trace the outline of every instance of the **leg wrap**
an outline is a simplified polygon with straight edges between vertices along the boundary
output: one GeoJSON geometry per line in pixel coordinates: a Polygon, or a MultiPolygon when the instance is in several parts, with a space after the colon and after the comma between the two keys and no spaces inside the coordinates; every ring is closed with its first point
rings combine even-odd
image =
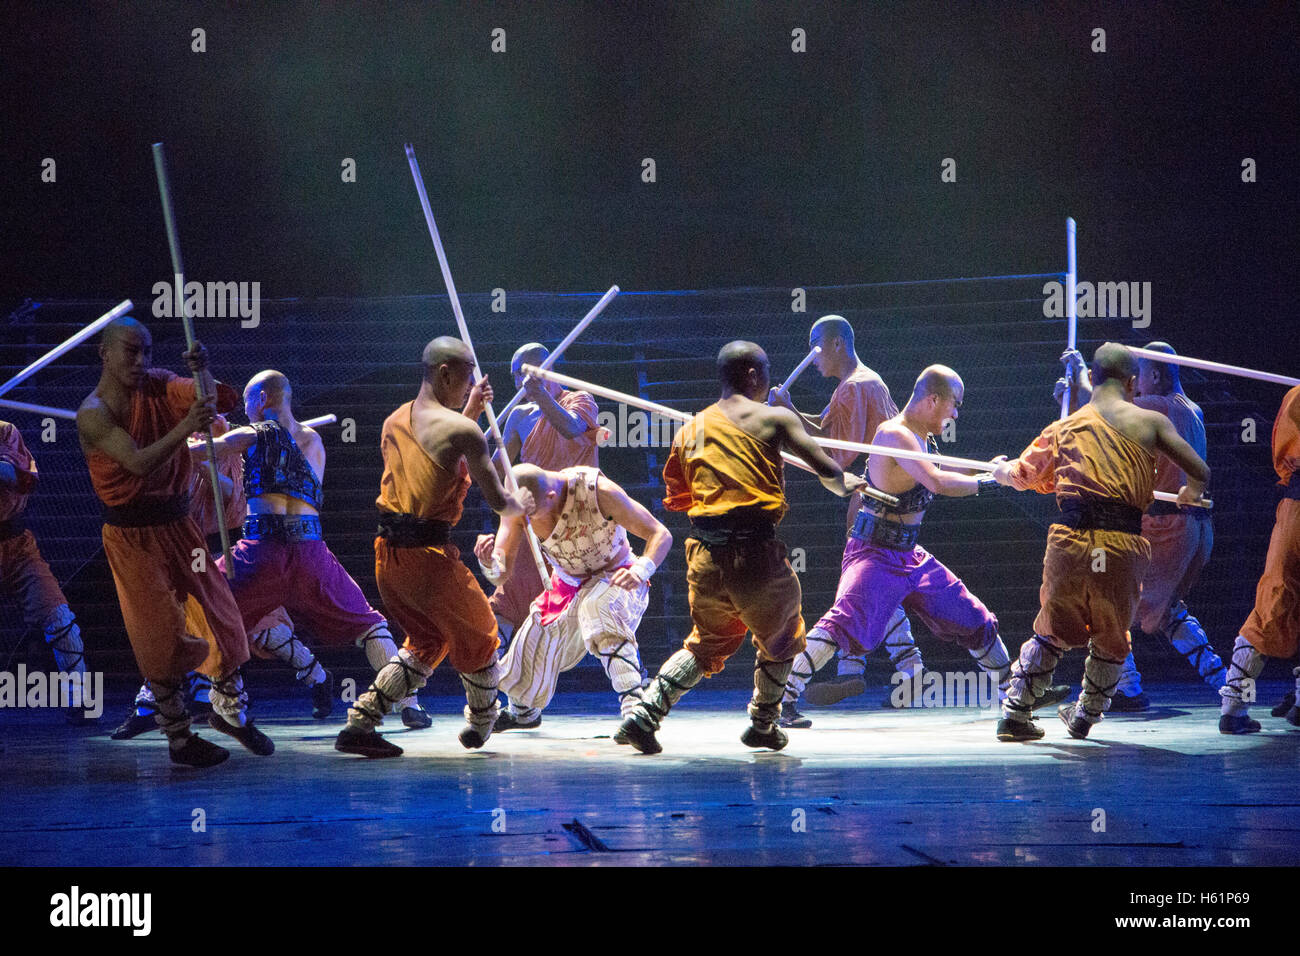
{"type": "Polygon", "coordinates": [[[146,684],[156,709],[154,715],[158,725],[169,741],[169,746],[179,746],[191,736],[190,725],[190,718],[185,706],[185,695],[183,681],[174,681],[152,680],[146,684]]]}
{"type": "Polygon", "coordinates": [[[754,692],[747,710],[753,724],[762,732],[769,731],[782,712],[781,700],[786,688],[786,683],[791,673],[793,659],[779,662],[758,660],[754,672],[754,692]]]}
{"type": "Polygon", "coordinates": [[[623,717],[629,716],[642,698],[641,675],[641,667],[637,646],[633,642],[621,637],[616,644],[612,642],[598,647],[598,654],[602,667],[619,699],[620,712],[623,717]]]}
{"type": "Polygon", "coordinates": [[[1017,660],[1011,665],[1011,680],[1002,702],[1004,717],[1030,722],[1033,702],[1045,692],[1051,684],[1054,672],[1064,651],[1064,647],[1057,645],[1050,636],[1035,635],[1022,645],[1017,660]]]}
{"type": "Polygon", "coordinates": [[[797,701],[813,674],[831,660],[838,647],[828,632],[815,627],[806,634],[806,650],[795,657],[785,686],[784,701],[792,705],[797,701]]]}
{"type": "Polygon", "coordinates": [[[1116,689],[1126,697],[1135,697],[1142,693],[1141,676],[1136,667],[1134,657],[1131,650],[1123,662],[1116,689]]]}
{"type": "Polygon", "coordinates": [[[467,722],[485,741],[490,735],[499,715],[498,690],[501,673],[500,661],[495,661],[487,667],[472,673],[459,675],[465,691],[467,703],[464,713],[467,722]]]}
{"type": "Polygon", "coordinates": [[[242,727],[247,724],[247,713],[248,697],[241,674],[237,668],[232,674],[212,682],[211,697],[213,711],[233,726],[242,727]]]}
{"type": "Polygon", "coordinates": [[[1255,680],[1262,671],[1265,663],[1265,658],[1245,637],[1238,635],[1235,642],[1232,656],[1225,683],[1219,690],[1221,698],[1221,710],[1223,714],[1239,715],[1246,714],[1249,704],[1255,700],[1255,680]]]}
{"type": "MultiPolygon", "coordinates": [[[[892,615],[888,624],[884,644],[895,672],[900,672],[910,677],[914,677],[923,671],[923,660],[912,633],[909,620],[900,605],[892,615]]],[[[866,666],[864,658],[864,668],[855,673],[862,673],[866,666]]]]}
{"type": "Polygon", "coordinates": [[[1222,687],[1226,679],[1227,667],[1212,648],[1199,621],[1190,615],[1185,605],[1180,601],[1174,606],[1169,619],[1168,629],[1165,633],[1170,643],[1198,672],[1205,682],[1216,689],[1222,687]]]}
{"type": "Polygon", "coordinates": [[[656,732],[673,705],[702,679],[704,672],[698,661],[691,652],[683,648],[679,650],[667,660],[644,693],[642,701],[634,707],[631,715],[645,728],[656,732]]]}
{"type": "Polygon", "coordinates": [[[191,701],[211,704],[211,700],[213,685],[211,679],[196,671],[192,671],[187,676],[191,701]]]}
{"type": "Polygon", "coordinates": [[[1085,661],[1082,691],[1078,699],[1076,714],[1091,724],[1098,722],[1109,707],[1122,673],[1125,661],[1104,657],[1093,643],[1089,642],[1089,652],[1085,661]]]}
{"type": "Polygon", "coordinates": [[[972,649],[969,652],[981,669],[997,679],[1000,699],[1007,697],[1011,679],[1011,667],[1007,648],[997,632],[992,630],[990,636],[984,647],[978,650],[972,649]]]}
{"type": "Polygon", "coordinates": [[[404,649],[395,654],[392,659],[381,668],[367,691],[348,710],[348,726],[367,731],[373,730],[392,709],[394,704],[414,695],[416,691],[426,683],[433,671],[404,649]]]}
{"type": "MultiPolygon", "coordinates": [[[[46,620],[43,628],[46,643],[50,646],[59,673],[85,675],[84,648],[79,629],[70,608],[65,604],[55,609],[46,620]]],[[[79,680],[69,684],[70,697],[69,706],[79,709],[82,705],[82,686],[79,680]]]]}
{"type": "Polygon", "coordinates": [[[1300,667],[1293,668],[1293,675],[1295,678],[1295,687],[1296,699],[1300,701],[1300,667]]]}
{"type": "Polygon", "coordinates": [[[250,635],[249,642],[271,654],[279,660],[295,668],[295,678],[309,687],[325,681],[325,671],[306,644],[297,638],[292,628],[281,623],[275,626],[250,635]]]}
{"type": "MultiPolygon", "coordinates": [[[[392,636],[387,622],[382,622],[372,626],[356,639],[356,644],[363,648],[368,661],[377,674],[398,655],[398,648],[392,636]]],[[[412,692],[396,702],[399,709],[419,707],[417,696],[412,692]]],[[[426,681],[421,681],[420,686],[426,681]]]]}

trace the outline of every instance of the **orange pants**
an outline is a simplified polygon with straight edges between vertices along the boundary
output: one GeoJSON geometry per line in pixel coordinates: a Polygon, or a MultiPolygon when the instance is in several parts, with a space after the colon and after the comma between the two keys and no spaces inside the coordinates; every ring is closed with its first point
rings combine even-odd
{"type": "Polygon", "coordinates": [[[786,547],[776,538],[747,548],[723,547],[706,548],[694,538],[686,541],[688,597],[693,628],[683,646],[697,658],[707,677],[722,671],[727,659],[737,651],[749,631],[760,660],[788,661],[805,650],[805,625],[801,612],[801,589],[797,575],[786,558],[786,547]]]}
{"type": "Polygon", "coordinates": [[[1122,532],[1098,530],[1076,530],[1054,523],[1049,530],[1040,594],[1041,608],[1033,627],[1037,634],[1054,638],[1066,647],[1084,647],[1091,641],[1101,653],[1122,662],[1130,651],[1128,629],[1137,607],[1141,585],[1150,562],[1151,546],[1142,536],[1122,532]]]}
{"type": "Polygon", "coordinates": [[[32,628],[42,628],[52,613],[67,602],[57,582],[40,552],[35,539],[30,530],[25,530],[20,534],[0,542],[0,587],[14,595],[21,606],[25,623],[32,628]]]}
{"type": "Polygon", "coordinates": [[[1264,571],[1257,585],[1255,605],[1240,632],[1260,653],[1277,658],[1290,658],[1296,653],[1300,629],[1300,499],[1283,499],[1279,504],[1266,558],[1264,571]]]}
{"type": "Polygon", "coordinates": [[[1213,545],[1213,527],[1210,518],[1190,517],[1184,514],[1142,517],[1142,535],[1151,545],[1151,560],[1143,581],[1135,621],[1148,634],[1162,633],[1170,608],[1188,594],[1210,557],[1213,545]]]}
{"type": "Polygon", "coordinates": [[[517,630],[522,622],[528,617],[533,600],[545,590],[529,545],[526,541],[521,541],[509,576],[495,588],[489,600],[492,611],[510,624],[517,630]]]}
{"type": "Polygon", "coordinates": [[[499,644],[497,624],[488,600],[471,572],[459,559],[459,550],[453,545],[419,548],[393,548],[382,538],[375,539],[377,585],[388,617],[399,624],[406,634],[404,647],[429,669],[436,668],[445,656],[456,671],[463,674],[473,673],[493,663],[499,644]]]}
{"type": "Polygon", "coordinates": [[[208,555],[204,538],[189,517],[163,525],[128,528],[104,525],[102,535],[105,552],[114,579],[125,626],[139,669],[146,680],[175,680],[193,669],[216,681],[224,678],[249,659],[249,650],[241,616],[226,581],[208,555]],[[192,570],[197,555],[203,556],[204,571],[192,570]]]}

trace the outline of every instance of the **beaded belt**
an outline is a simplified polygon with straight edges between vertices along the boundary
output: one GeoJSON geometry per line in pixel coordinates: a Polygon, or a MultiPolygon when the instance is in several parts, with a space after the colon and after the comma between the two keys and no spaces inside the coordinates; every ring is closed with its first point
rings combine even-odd
{"type": "Polygon", "coordinates": [[[434,519],[425,519],[412,514],[380,511],[377,534],[393,547],[406,548],[417,548],[442,546],[449,543],[451,526],[450,522],[434,519]]]}
{"type": "Polygon", "coordinates": [[[267,514],[248,515],[243,526],[242,537],[247,540],[274,539],[289,542],[322,540],[322,528],[319,516],[306,514],[289,515],[267,514]]]}
{"type": "Polygon", "coordinates": [[[890,550],[903,551],[910,551],[918,545],[920,525],[906,525],[896,522],[881,520],[874,514],[864,508],[858,512],[849,536],[890,550]]]}

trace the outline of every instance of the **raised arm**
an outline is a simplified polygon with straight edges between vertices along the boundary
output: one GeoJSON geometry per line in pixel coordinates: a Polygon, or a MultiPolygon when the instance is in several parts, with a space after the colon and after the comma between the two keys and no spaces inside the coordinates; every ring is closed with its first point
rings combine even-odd
{"type": "Polygon", "coordinates": [[[772,413],[772,419],[778,428],[782,446],[810,466],[824,487],[841,497],[847,497],[865,483],[858,476],[844,473],[837,463],[818,446],[796,414],[787,409],[775,408],[772,413]]]}
{"type": "Polygon", "coordinates": [[[588,431],[589,425],[582,417],[562,407],[543,385],[539,379],[529,379],[525,381],[524,390],[528,400],[537,404],[542,414],[552,425],[563,438],[572,439],[588,431]]]}
{"type": "Polygon", "coordinates": [[[485,437],[473,424],[467,420],[465,427],[457,427],[449,437],[453,449],[464,457],[471,476],[480,489],[489,507],[503,518],[530,513],[534,507],[532,495],[524,488],[515,495],[507,493],[498,474],[489,457],[485,437]]]}
{"type": "Polygon", "coordinates": [[[141,449],[132,437],[112,419],[107,410],[99,403],[85,404],[78,410],[76,422],[79,438],[84,450],[102,452],[136,477],[144,477],[161,465],[183,444],[191,433],[207,428],[215,418],[215,392],[209,392],[204,400],[195,400],[185,417],[159,440],[141,449]]]}

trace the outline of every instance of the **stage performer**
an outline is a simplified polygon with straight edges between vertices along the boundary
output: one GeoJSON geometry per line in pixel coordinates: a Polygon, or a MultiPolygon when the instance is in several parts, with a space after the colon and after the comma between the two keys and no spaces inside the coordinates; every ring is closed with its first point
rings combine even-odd
{"type": "MultiPolygon", "coordinates": [[[[673,539],[667,528],[597,468],[581,466],[551,472],[525,463],[513,468],[518,485],[530,491],[537,505],[530,520],[553,569],[549,590],[537,597],[502,660],[501,690],[509,701],[497,720],[494,731],[538,727],[542,711],[554,695],[559,674],[574,668],[588,652],[598,658],[618,697],[622,716],[627,717],[642,697],[641,670],[636,631],[648,603],[649,579],[669,553],[673,539]],[[644,554],[634,558],[628,539],[628,531],[645,541],[644,554]]],[[[510,574],[511,564],[530,560],[522,516],[502,519],[497,535],[481,538],[475,550],[488,579],[510,574]]]]}
{"type": "Polygon", "coordinates": [[[0,420],[0,585],[18,601],[26,626],[40,628],[60,673],[78,675],[69,684],[70,699],[64,715],[68,723],[77,726],[90,722],[83,705],[82,682],[86,673],[83,644],[76,620],[58,583],[41,553],[33,533],[24,526],[23,517],[29,497],[38,484],[37,463],[27,448],[17,426],[0,420]]]}
{"type": "Polygon", "coordinates": [[[818,447],[792,411],[763,404],[769,389],[769,361],[764,351],[752,342],[734,341],[722,347],[717,360],[721,398],[691,419],[676,435],[664,471],[667,509],[687,512],[693,529],[686,543],[688,597],[693,627],[682,648],[666,661],[618,732],[644,754],[663,750],[655,735],[673,704],[703,677],[719,673],[749,631],[757,651],[753,695],[748,708],[751,724],[740,737],[745,746],[780,750],[789,740],[778,725],[784,689],[795,657],[806,649],[800,583],[774,530],[789,508],[784,493],[782,449],[788,449],[812,467],[824,486],[845,498],[864,483],[857,476],[847,475],[818,447]]]}
{"type": "Polygon", "coordinates": [[[484,746],[499,715],[497,700],[500,673],[498,628],[486,596],[450,541],[450,530],[460,519],[471,480],[477,482],[488,506],[505,519],[532,512],[535,503],[531,492],[506,493],[488,454],[487,442],[475,422],[493,395],[487,378],[470,387],[475,365],[472,350],[459,339],[446,336],[432,340],[422,353],[423,377],[417,397],[394,411],[382,426],[381,445],[384,467],[379,498],[379,531],[375,541],[376,579],[385,608],[407,634],[403,647],[379,672],[367,692],[349,709],[348,724],[336,739],[336,750],[373,757],[397,757],[403,750],[374,731],[394,702],[413,696],[445,657],[459,674],[467,697],[466,726],[459,734],[460,743],[470,750],[484,746]]]}
{"type": "Polygon", "coordinates": [[[1192,505],[1201,500],[1210,469],[1164,414],[1135,406],[1139,362],[1125,346],[1109,342],[1098,348],[1091,365],[1091,400],[1081,409],[1048,426],[1015,462],[1001,462],[994,474],[999,483],[1055,496],[1062,515],[1049,529],[1040,594],[1041,609],[1034,623],[1034,636],[1022,645],[997,729],[999,741],[1037,740],[1045,735],[1030,713],[1035,699],[1047,685],[1065,650],[1087,646],[1082,689],[1077,702],[1065,704],[1057,711],[1071,737],[1082,740],[1109,707],[1129,648],[1128,629],[1136,611],[1142,582],[1150,562],[1151,544],[1141,536],[1143,512],[1152,501],[1157,456],[1162,453],[1187,474],[1187,483],[1178,491],[1179,504],[1192,505]]]}
{"type": "Polygon", "coordinates": [[[260,755],[270,755],[275,747],[247,715],[247,698],[239,668],[250,657],[245,632],[227,581],[207,557],[203,536],[189,514],[185,497],[193,465],[185,439],[211,423],[217,411],[231,411],[239,398],[232,388],[212,382],[205,349],[198,345],[184,355],[193,374],[204,379],[206,399],[195,398],[195,382],[149,366],[153,342],[146,327],[126,316],[106,328],[100,346],[103,371],[95,391],[81,404],[77,416],[79,438],[93,485],[106,510],[102,538],[135,659],[156,700],[157,720],[168,740],[172,761],[193,766],[209,766],[228,758],[228,752],[192,733],[184,699],[186,672],[197,668],[213,682],[210,725],[260,755]]]}

